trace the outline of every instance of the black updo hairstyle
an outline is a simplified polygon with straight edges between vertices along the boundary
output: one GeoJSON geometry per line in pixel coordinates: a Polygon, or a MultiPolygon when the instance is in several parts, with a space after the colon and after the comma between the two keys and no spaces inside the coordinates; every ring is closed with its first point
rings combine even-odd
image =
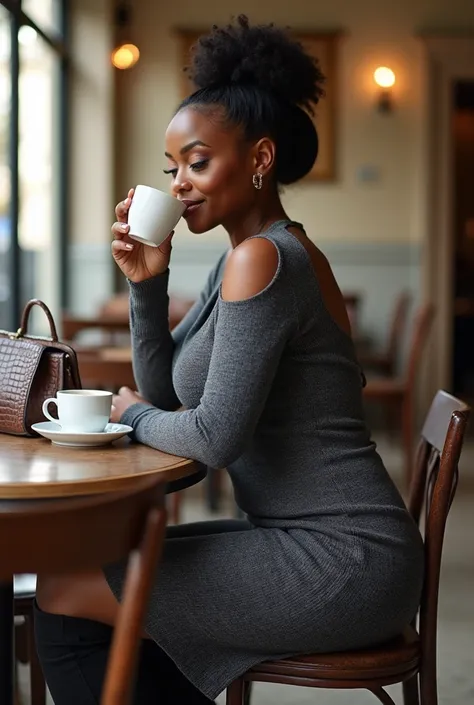
{"type": "Polygon", "coordinates": [[[209,34],[200,38],[193,50],[192,65],[187,70],[197,90],[180,104],[178,110],[188,106],[222,106],[228,121],[242,128],[246,139],[252,141],[268,135],[276,143],[276,182],[283,185],[292,184],[305,176],[312,169],[318,153],[318,135],[310,115],[314,114],[313,108],[324,93],[322,86],[324,79],[317,60],[306,53],[300,43],[291,39],[286,31],[271,24],[251,27],[246,15],[239,15],[237,23],[222,27],[214,26],[209,34]]]}

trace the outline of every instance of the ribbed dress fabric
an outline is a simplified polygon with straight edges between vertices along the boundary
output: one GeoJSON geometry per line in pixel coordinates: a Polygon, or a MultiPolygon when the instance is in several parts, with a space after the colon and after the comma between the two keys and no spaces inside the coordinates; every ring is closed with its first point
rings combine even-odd
{"type": "MultiPolygon", "coordinates": [[[[423,581],[423,548],[421,538],[371,439],[364,420],[361,374],[351,339],[328,314],[308,252],[288,228],[293,222],[280,220],[260,235],[276,246],[279,264],[273,280],[261,293],[242,301],[225,301],[220,294],[226,255],[219,260],[196,304],[171,335],[168,326],[168,273],[129,287],[134,368],[139,391],[152,405],[137,403],[127,410],[120,421],[133,426],[135,440],[173,454],[193,458],[213,468],[228,468],[238,505],[248,517],[230,528],[219,521],[170,529],[145,620],[147,633],[167,652],[187,678],[212,700],[235,678],[257,662],[295,654],[350,649],[376,644],[397,634],[415,615],[423,581]]],[[[120,599],[126,567],[121,563],[104,567],[109,586],[120,599]]]]}

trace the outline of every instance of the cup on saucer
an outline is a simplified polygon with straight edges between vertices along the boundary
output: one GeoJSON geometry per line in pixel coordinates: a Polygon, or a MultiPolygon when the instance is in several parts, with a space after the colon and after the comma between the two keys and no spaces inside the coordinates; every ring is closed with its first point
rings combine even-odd
{"type": "Polygon", "coordinates": [[[49,398],[44,401],[42,411],[45,417],[55,424],[59,425],[62,433],[103,433],[109,422],[113,396],[111,392],[100,390],[82,390],[58,390],[56,398],[49,398]],[[57,405],[58,418],[54,418],[49,412],[48,408],[51,403],[57,405]]]}

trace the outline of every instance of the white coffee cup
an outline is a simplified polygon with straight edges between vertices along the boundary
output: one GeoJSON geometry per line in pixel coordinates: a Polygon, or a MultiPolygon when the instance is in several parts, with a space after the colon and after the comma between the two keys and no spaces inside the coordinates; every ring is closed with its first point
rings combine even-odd
{"type": "Polygon", "coordinates": [[[186,207],[182,202],[166,193],[145,185],[137,185],[128,214],[128,223],[130,227],[128,236],[144,244],[157,247],[165,240],[176,225],[186,209],[186,207]]]}
{"type": "Polygon", "coordinates": [[[113,393],[107,391],[97,390],[63,390],[57,392],[57,398],[49,398],[43,403],[42,410],[46,418],[60,426],[62,431],[68,433],[99,433],[104,431],[110,419],[113,393]],[[49,404],[56,404],[58,411],[58,419],[51,416],[48,410],[49,404]]]}

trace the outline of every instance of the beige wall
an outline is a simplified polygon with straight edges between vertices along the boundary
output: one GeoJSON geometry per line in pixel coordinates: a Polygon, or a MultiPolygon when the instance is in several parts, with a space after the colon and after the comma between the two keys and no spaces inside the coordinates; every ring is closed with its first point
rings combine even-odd
{"type": "MultiPolygon", "coordinates": [[[[115,199],[123,197],[129,187],[141,182],[167,189],[169,181],[163,174],[163,136],[178,99],[180,71],[178,43],[172,29],[179,27],[200,28],[227,21],[232,14],[247,12],[253,21],[272,21],[306,31],[340,29],[346,33],[340,44],[338,100],[338,180],[331,184],[303,183],[288,189],[284,199],[291,217],[304,222],[308,231],[328,255],[342,288],[360,290],[364,296],[362,328],[383,343],[395,295],[402,289],[410,289],[416,302],[420,288],[420,258],[427,234],[428,200],[426,66],[423,44],[416,37],[417,29],[436,28],[444,31],[474,28],[474,0],[334,0],[319,3],[312,0],[240,0],[183,0],[179,3],[144,0],[134,3],[134,38],[141,50],[141,60],[131,72],[113,72],[108,56],[112,41],[112,0],[72,0],[74,38],[73,145],[72,281],[72,299],[78,312],[92,312],[113,290],[113,267],[108,246],[115,199]],[[383,117],[374,110],[375,88],[372,79],[373,69],[380,64],[390,65],[397,74],[395,114],[383,117]],[[378,170],[379,180],[366,184],[357,178],[359,169],[367,165],[378,170]]],[[[189,234],[182,222],[175,237],[171,289],[195,296],[226,239],[213,233],[197,238],[189,234]]]]}
{"type": "Polygon", "coordinates": [[[143,1],[135,3],[134,36],[143,54],[135,70],[120,75],[120,118],[121,154],[117,183],[122,195],[134,183],[145,183],[167,189],[168,178],[163,175],[163,136],[167,123],[178,100],[179,53],[172,29],[181,26],[200,28],[227,20],[232,13],[247,12],[253,21],[273,21],[305,30],[344,29],[348,35],[341,41],[339,75],[338,166],[339,177],[335,183],[322,184],[304,183],[288,189],[285,200],[291,216],[304,222],[311,236],[318,241],[397,242],[419,242],[424,236],[426,203],[425,91],[423,49],[415,35],[416,29],[433,26],[447,28],[474,25],[474,2],[470,0],[400,0],[396,3],[377,0],[335,0],[324,2],[270,0],[248,1],[185,0],[179,3],[143,1]],[[392,116],[382,116],[374,110],[373,69],[380,64],[391,66],[398,76],[395,91],[397,110],[392,116]],[[374,166],[380,175],[376,182],[364,183],[358,179],[358,170],[365,165],[374,166]]]}
{"type": "Polygon", "coordinates": [[[114,151],[113,129],[114,125],[114,75],[110,63],[110,47],[112,40],[111,12],[112,0],[76,0],[72,3],[71,34],[72,51],[70,111],[71,187],[71,241],[101,242],[110,230],[111,210],[114,198],[114,181],[113,177],[114,151]]]}

